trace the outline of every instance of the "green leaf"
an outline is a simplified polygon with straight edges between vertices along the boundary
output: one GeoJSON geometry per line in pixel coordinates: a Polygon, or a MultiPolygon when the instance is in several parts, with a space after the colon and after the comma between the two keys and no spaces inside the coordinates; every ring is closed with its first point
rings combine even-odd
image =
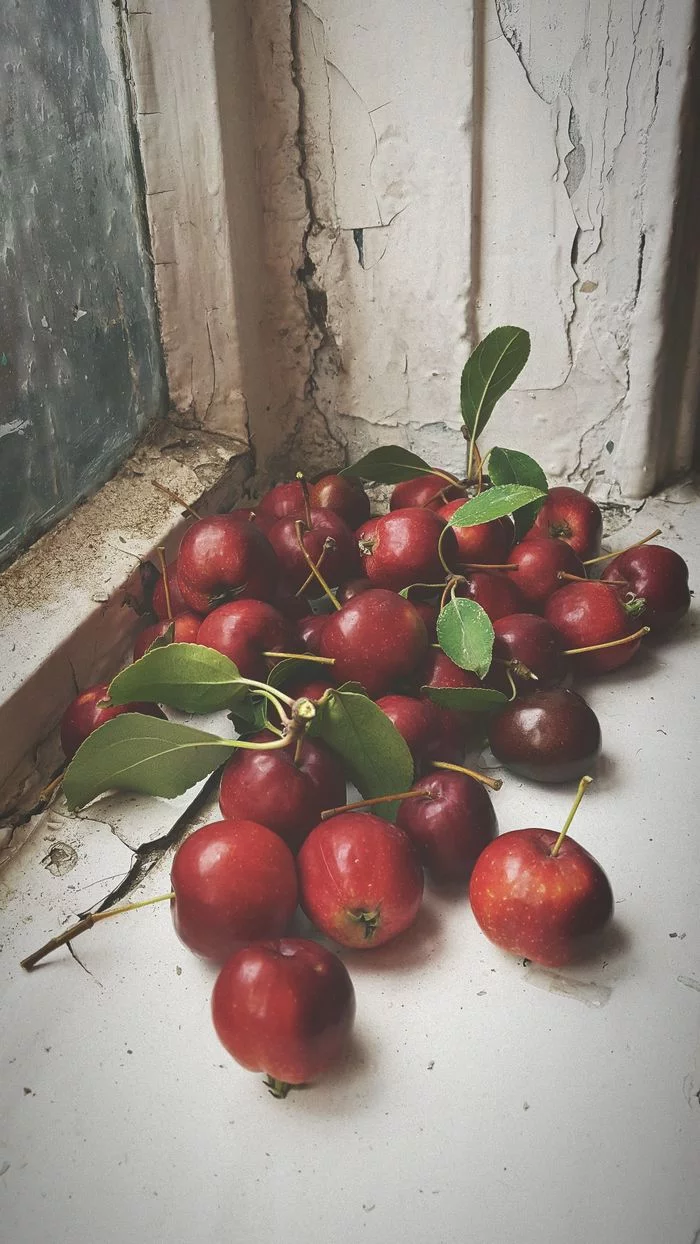
{"type": "Polygon", "coordinates": [[[174,642],[175,624],[173,620],[169,625],[166,630],[162,635],[156,637],[146,651],[149,652],[155,649],[167,646],[174,642]]]}
{"type": "Polygon", "coordinates": [[[339,474],[351,476],[378,483],[392,484],[434,473],[434,469],[420,457],[399,446],[390,445],[377,448],[363,457],[357,462],[343,469],[339,474]]]}
{"type": "Polygon", "coordinates": [[[476,602],[469,599],[456,597],[448,602],[440,612],[437,623],[437,638],[442,649],[453,662],[462,668],[476,673],[482,679],[490,668],[494,639],[494,632],[492,624],[486,613],[476,602]]]}
{"type": "Polygon", "coordinates": [[[491,487],[477,496],[469,500],[456,511],[449,520],[449,526],[460,527],[484,524],[493,520],[513,513],[521,507],[544,498],[547,494],[536,488],[510,484],[491,487]]]}
{"type": "MultiPolygon", "coordinates": [[[[256,733],[266,728],[268,717],[269,703],[264,696],[259,696],[252,691],[250,697],[237,703],[235,707],[228,715],[237,733],[242,736],[256,733]]],[[[273,723],[278,723],[273,710],[273,723]]]]}
{"type": "Polygon", "coordinates": [[[421,687],[421,694],[440,706],[451,710],[475,712],[488,711],[500,706],[508,701],[508,697],[499,691],[489,688],[445,687],[426,687],[421,687]]]}
{"type": "MultiPolygon", "coordinates": [[[[381,709],[365,695],[353,691],[333,690],[319,706],[310,733],[322,739],[342,760],[350,779],[365,798],[394,793],[402,793],[410,788],[414,774],[411,752],[402,736],[381,709]]],[[[388,820],[394,819],[398,805],[392,803],[376,807],[376,814],[388,820]]]]}
{"type": "MultiPolygon", "coordinates": [[[[543,490],[546,495],[548,488],[548,482],[544,471],[534,459],[519,451],[495,447],[490,450],[488,458],[488,471],[492,484],[497,485],[516,484],[534,487],[543,490]]],[[[516,534],[519,539],[530,529],[545,498],[541,499],[519,509],[514,516],[516,534]]]]}
{"type": "Polygon", "coordinates": [[[113,704],[124,704],[136,701],[155,701],[186,712],[207,713],[231,706],[234,701],[247,698],[249,690],[241,680],[238,669],[229,658],[215,650],[197,644],[178,643],[155,649],[150,649],[142,658],[119,673],[109,687],[109,697],[113,704]]]}
{"type": "Polygon", "coordinates": [[[462,372],[460,392],[462,417],[471,440],[475,440],[484,429],[497,402],[511,386],[524,367],[530,352],[530,337],[526,331],[517,327],[506,326],[496,328],[485,337],[473,351],[462,372]]]}
{"type": "Polygon", "coordinates": [[[63,782],[63,792],[70,809],[82,807],[97,796],[110,790],[126,790],[170,798],[177,796],[218,768],[232,753],[236,743],[187,726],[137,713],[125,713],[106,722],[85,740],[67,768],[63,782]]]}

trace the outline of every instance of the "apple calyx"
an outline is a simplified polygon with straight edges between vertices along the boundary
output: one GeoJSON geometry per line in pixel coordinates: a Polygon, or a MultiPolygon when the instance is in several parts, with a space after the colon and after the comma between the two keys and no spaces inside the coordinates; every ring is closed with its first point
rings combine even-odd
{"type": "Polygon", "coordinates": [[[623,603],[623,607],[626,613],[631,617],[637,617],[644,613],[646,606],[646,599],[642,597],[637,597],[632,593],[628,593],[623,603]]]}
{"type": "Polygon", "coordinates": [[[378,907],[373,910],[369,911],[361,909],[347,912],[347,918],[352,922],[361,926],[364,938],[367,941],[371,940],[379,928],[381,923],[381,909],[378,907]]]}
{"type": "Polygon", "coordinates": [[[284,1081],[268,1075],[264,1079],[263,1083],[273,1097],[277,1099],[285,1099],[292,1088],[297,1087],[284,1081]]]}
{"type": "Polygon", "coordinates": [[[374,551],[378,542],[375,537],[368,537],[358,541],[358,549],[363,556],[370,556],[374,551]]]}
{"type": "Polygon", "coordinates": [[[558,855],[572,821],[587,789],[593,780],[590,776],[584,775],[580,780],[576,796],[565,822],[556,841],[549,852],[550,858],[556,858],[558,855]]]}
{"type": "Polygon", "coordinates": [[[549,537],[556,539],[566,539],[573,534],[570,525],[561,519],[559,522],[550,522],[548,526],[549,537]]]}

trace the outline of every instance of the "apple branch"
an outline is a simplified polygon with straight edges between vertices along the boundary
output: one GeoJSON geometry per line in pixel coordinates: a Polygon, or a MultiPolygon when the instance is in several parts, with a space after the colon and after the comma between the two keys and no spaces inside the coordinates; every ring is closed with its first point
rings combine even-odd
{"type": "Polygon", "coordinates": [[[341,605],[317,567],[307,550],[303,542],[304,524],[303,520],[296,520],[295,525],[297,539],[301,552],[309,567],[311,572],[318,581],[336,609],[341,610],[341,605]]]}
{"type": "Polygon", "coordinates": [[[56,949],[71,942],[77,936],[89,930],[98,922],[151,905],[175,898],[174,891],[163,895],[133,903],[126,904],[100,912],[90,913],[66,929],[60,934],[52,938],[40,948],[22,960],[20,966],[27,971],[33,970],[39,962],[56,949]]]}

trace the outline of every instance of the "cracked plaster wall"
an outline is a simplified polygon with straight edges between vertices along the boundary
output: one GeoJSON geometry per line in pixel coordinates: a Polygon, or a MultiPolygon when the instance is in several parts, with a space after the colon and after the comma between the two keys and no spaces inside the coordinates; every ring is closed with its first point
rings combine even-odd
{"type": "Polygon", "coordinates": [[[294,0],[252,7],[258,86],[257,138],[266,266],[265,311],[271,415],[257,446],[275,471],[283,464],[326,465],[390,440],[406,444],[456,470],[463,462],[457,403],[459,373],[473,338],[499,323],[518,322],[532,331],[533,353],[521,387],[503,399],[485,440],[519,445],[537,456],[551,475],[593,482],[598,492],[643,495],[656,483],[648,458],[662,324],[662,297],[671,228],[680,114],[692,17],[692,0],[568,0],[477,0],[475,7],[453,0],[407,16],[403,5],[294,0]],[[473,76],[473,45],[483,72],[473,76]]]}
{"type": "Polygon", "coordinates": [[[127,14],[171,394],[178,411],[234,438],[253,437],[260,479],[339,464],[378,444],[396,440],[458,472],[465,462],[457,398],[461,367],[475,341],[498,323],[520,323],[532,333],[533,352],[520,386],[502,401],[483,442],[515,444],[537,456],[551,476],[592,482],[598,494],[646,495],[656,484],[661,414],[662,337],[682,105],[691,38],[693,0],[449,0],[409,12],[396,0],[377,5],[369,0],[173,0],[173,4],[127,14]]]}

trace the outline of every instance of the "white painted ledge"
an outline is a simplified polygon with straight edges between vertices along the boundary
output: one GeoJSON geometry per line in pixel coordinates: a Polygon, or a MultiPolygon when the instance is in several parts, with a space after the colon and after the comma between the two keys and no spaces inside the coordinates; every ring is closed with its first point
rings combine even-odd
{"type": "MultiPolygon", "coordinates": [[[[234,1065],[215,1039],[208,1012],[214,974],[177,942],[165,904],[99,927],[74,944],[83,967],[62,950],[30,977],[17,964],[77,911],[97,903],[128,869],[135,840],[148,841],[170,827],[179,807],[161,800],[102,799],[79,818],[54,807],[0,879],[4,928],[0,958],[0,1190],[4,1236],[14,1244],[70,1244],[98,1233],[102,1244],[151,1239],[159,1244],[221,1244],[230,1241],[404,1244],[692,1244],[700,1227],[697,1157],[700,1138],[700,884],[697,865],[697,745],[700,709],[693,673],[698,629],[697,605],[673,639],[586,690],[603,726],[604,759],[577,819],[576,837],[600,859],[611,879],[617,902],[617,932],[603,958],[562,974],[538,971],[497,951],[480,935],[465,900],[430,896],[414,932],[378,951],[345,956],[358,993],[357,1037],[347,1060],[334,1077],[278,1103],[257,1078],[234,1065]]],[[[691,584],[700,583],[700,509],[693,490],[679,490],[617,517],[618,543],[640,537],[657,525],[691,566],[691,584]]],[[[572,793],[508,777],[494,800],[501,829],[560,824],[572,793]]],[[[135,896],[156,895],[169,887],[166,855],[135,896]]]]}
{"type": "Polygon", "coordinates": [[[138,560],[149,558],[160,544],[174,554],[183,530],[183,509],[154,488],[152,480],[161,483],[203,514],[233,504],[251,470],[248,456],[232,455],[231,447],[201,432],[181,429],[166,420],[159,424],[112,481],[37,542],[0,576],[0,854],[13,838],[12,824],[19,810],[33,806],[42,787],[62,761],[56,728],[65,707],[80,689],[111,676],[125,660],[140,622],[135,612],[124,605],[125,596],[139,596],[138,560]]]}

